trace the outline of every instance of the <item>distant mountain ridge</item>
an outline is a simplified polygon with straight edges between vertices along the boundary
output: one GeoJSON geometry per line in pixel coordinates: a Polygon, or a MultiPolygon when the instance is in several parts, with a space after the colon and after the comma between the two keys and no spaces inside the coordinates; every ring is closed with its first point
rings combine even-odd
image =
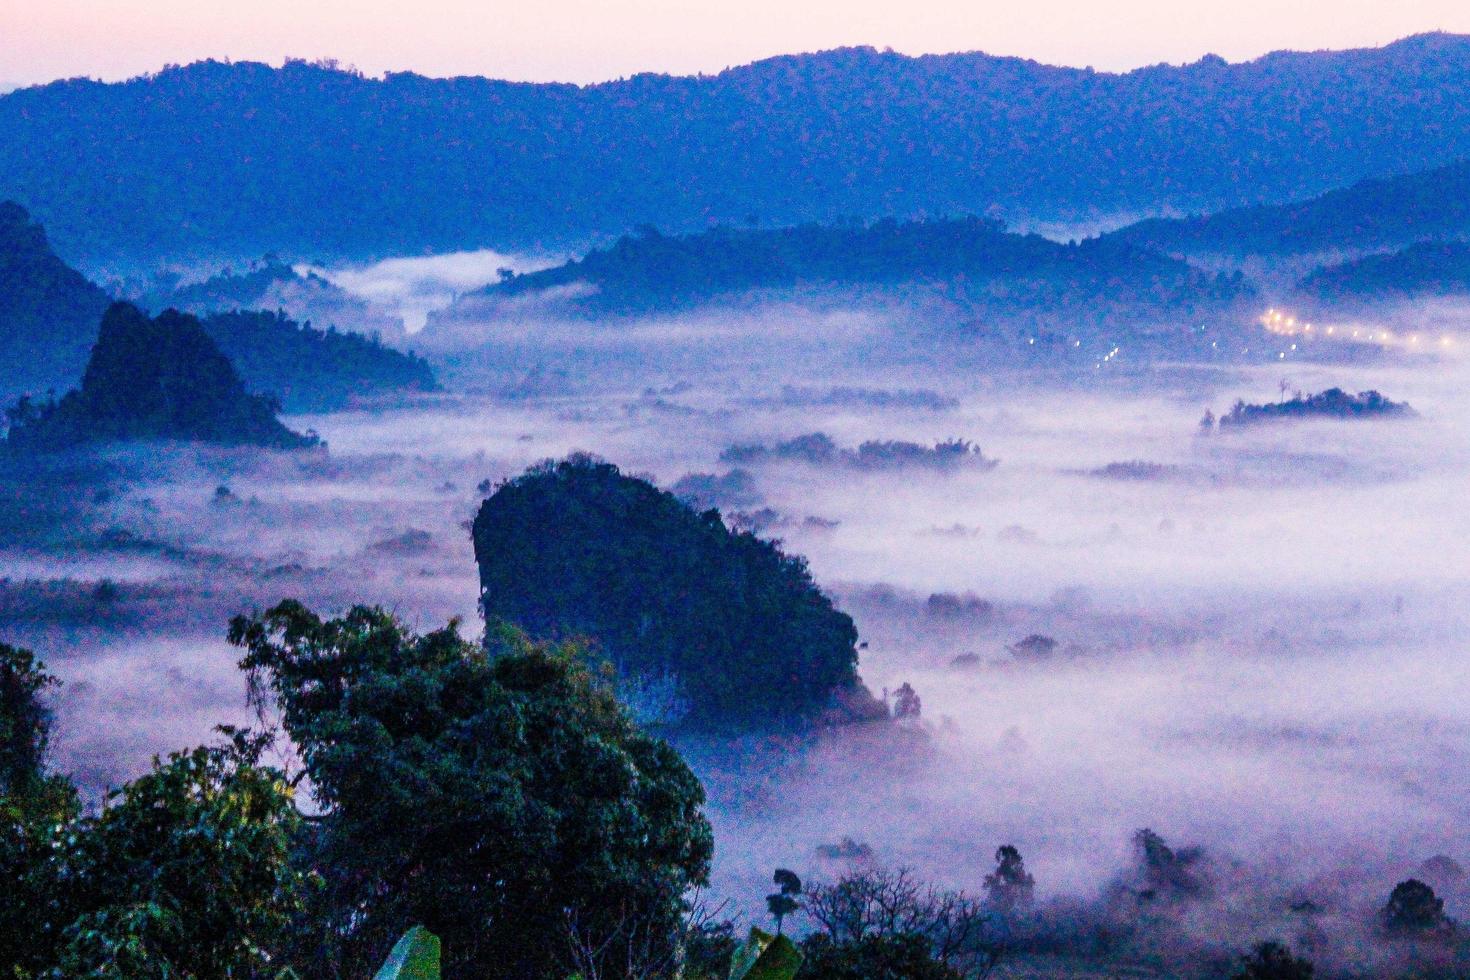
{"type": "Polygon", "coordinates": [[[173,308],[203,316],[213,313],[246,310],[283,310],[298,320],[307,320],[356,333],[381,336],[391,341],[404,339],[403,320],[350,293],[313,271],[300,271],[271,254],[239,271],[228,267],[204,280],[185,283],[161,276],[135,297],[138,303],[155,312],[173,308]]]}
{"type": "Polygon", "coordinates": [[[1302,280],[1297,287],[1299,293],[1324,301],[1363,301],[1405,299],[1427,296],[1470,295],[1470,241],[1430,241],[1415,244],[1395,252],[1371,255],[1351,261],[1319,268],[1302,280]]]}
{"type": "Polygon", "coordinates": [[[515,276],[460,297],[452,307],[430,316],[431,327],[458,319],[498,318],[524,309],[527,300],[541,303],[548,311],[588,315],[665,313],[743,299],[838,292],[852,299],[893,290],[937,290],[956,303],[1008,307],[1039,303],[1049,306],[1121,302],[1144,306],[1194,306],[1227,303],[1248,294],[1239,278],[1209,274],[1157,252],[1103,239],[1064,245],[1039,236],[1010,233],[998,221],[970,217],[944,220],[808,225],[774,229],[722,228],[674,237],[649,228],[559,266],[515,276]]]}
{"type": "Polygon", "coordinates": [[[1470,156],[1470,38],[1431,33],[1372,50],[1274,54],[1240,65],[1217,58],[1114,75],[975,53],[914,57],[862,48],[780,57],[698,78],[645,75],[588,87],[394,74],[378,80],[294,61],[282,67],[205,62],[114,85],[74,79],[0,96],[0,195],[19,199],[47,224],[62,254],[76,261],[155,256],[160,241],[182,254],[377,255],[478,247],[578,246],[615,237],[647,221],[676,232],[754,217],[764,224],[991,212],[1016,220],[1200,209],[1301,198],[1360,179],[1420,170],[1470,156]]]}
{"type": "Polygon", "coordinates": [[[235,311],[210,314],[200,319],[203,330],[232,362],[248,389],[278,398],[286,411],[332,411],[361,399],[412,392],[431,392],[440,389],[429,363],[410,352],[401,351],[361,334],[320,329],[298,323],[279,313],[260,311],[235,311]]]}
{"type": "Polygon", "coordinates": [[[0,403],[27,391],[38,392],[71,384],[80,378],[97,331],[98,320],[110,301],[106,293],[67,265],[52,251],[44,230],[32,220],[26,210],[13,202],[0,201],[0,366],[0,403]]]}
{"type": "Polygon", "coordinates": [[[1232,209],[1209,215],[1178,219],[1153,219],[1140,222],[1107,236],[1138,246],[1185,254],[1271,255],[1392,248],[1428,240],[1470,236],[1470,158],[1441,167],[1384,179],[1367,180],[1305,200],[1285,204],[1232,209]]]}

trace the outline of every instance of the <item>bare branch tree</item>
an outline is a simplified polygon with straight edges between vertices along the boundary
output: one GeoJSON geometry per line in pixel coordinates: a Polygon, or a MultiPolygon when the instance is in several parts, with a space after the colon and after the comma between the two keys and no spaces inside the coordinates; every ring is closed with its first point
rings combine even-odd
{"type": "Polygon", "coordinates": [[[855,870],[844,875],[833,884],[809,886],[805,903],[806,914],[836,943],[854,943],[868,936],[911,934],[927,939],[935,959],[977,980],[990,975],[999,964],[1004,948],[992,913],[980,902],[960,892],[942,890],[918,880],[908,868],[855,870]]]}

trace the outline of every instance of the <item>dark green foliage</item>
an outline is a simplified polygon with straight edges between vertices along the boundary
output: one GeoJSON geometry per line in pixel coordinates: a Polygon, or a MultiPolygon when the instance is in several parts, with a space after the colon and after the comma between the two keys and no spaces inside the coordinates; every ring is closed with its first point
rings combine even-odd
{"type": "MultiPolygon", "coordinates": [[[[20,976],[151,978],[274,976],[280,967],[267,951],[279,948],[310,884],[291,867],[289,851],[300,822],[282,773],[259,763],[269,739],[227,729],[225,744],[176,754],[109,798],[99,815],[81,817],[69,782],[49,774],[30,779],[25,789],[0,794],[0,878],[8,888],[0,907],[0,974],[20,976]]],[[[26,686],[37,692],[47,685],[37,666],[26,686]]]]}
{"type": "Polygon", "coordinates": [[[446,975],[513,978],[564,975],[569,930],[594,947],[635,922],[650,945],[674,943],[686,889],[705,880],[712,850],[711,829],[702,815],[703,789],[672,747],[638,729],[574,648],[537,646],[513,630],[495,632],[487,648],[461,640],[454,626],[417,636],[381,610],[356,607],[341,619],[323,621],[297,603],[287,602],[256,619],[237,618],[229,638],[242,648],[257,700],[273,699],[301,756],[322,810],[305,855],[326,881],[317,934],[303,937],[298,948],[309,975],[360,975],[381,960],[394,939],[410,924],[423,924],[443,939],[446,975]]]}
{"type": "Polygon", "coordinates": [[[1254,947],[1251,953],[1241,958],[1241,967],[1233,976],[1232,980],[1312,980],[1315,972],[1314,965],[1306,959],[1293,956],[1288,948],[1273,942],[1262,942],[1254,947]]]}
{"type": "Polygon", "coordinates": [[[1227,300],[1238,292],[1232,283],[1196,272],[1183,262],[1116,241],[1089,240],[1080,244],[1060,244],[1039,236],[1008,233],[999,221],[969,217],[960,219],[899,222],[887,219],[868,225],[808,225],[762,230],[720,228],[678,237],[651,232],[621,238],[615,244],[558,267],[519,276],[488,286],[474,297],[509,297],[587,282],[597,289],[577,302],[590,310],[636,311],[685,307],[745,291],[831,286],[890,286],[908,283],[949,283],[956,297],[970,291],[988,298],[993,283],[1047,283],[1048,296],[1105,297],[1125,288],[1153,299],[1211,296],[1227,300]]]}
{"type": "Polygon", "coordinates": [[[925,937],[911,933],[871,934],[855,940],[839,943],[824,933],[817,933],[801,943],[805,960],[796,980],[963,980],[964,975],[934,958],[925,937]]]}
{"type": "Polygon", "coordinates": [[[79,809],[76,795],[69,782],[46,771],[45,758],[52,717],[42,698],[58,682],[30,652],[0,643],[0,884],[0,975],[30,975],[52,964],[62,922],[58,922],[55,855],[79,809]]]}
{"type": "Polygon", "coordinates": [[[320,411],[341,407],[354,398],[404,391],[432,391],[438,388],[432,369],[422,358],[390,348],[376,339],[357,334],[297,324],[278,312],[233,312],[208,315],[201,320],[202,328],[232,363],[249,390],[276,396],[289,411],[320,411]]]}
{"type": "Polygon", "coordinates": [[[697,513],[673,496],[594,458],[579,456],[538,466],[500,487],[481,507],[472,527],[480,573],[482,608],[488,623],[512,622],[538,637],[590,636],[624,676],[674,676],[690,705],[690,724],[743,726],[793,721],[823,711],[836,691],[856,685],[856,628],[813,583],[804,561],[749,533],[729,531],[716,511],[697,513]]]}
{"type": "Polygon", "coordinates": [[[45,777],[44,765],[51,724],[51,713],[43,701],[44,692],[58,683],[30,651],[0,643],[0,797],[15,798],[28,793],[45,777]]]}
{"type": "MultiPolygon", "coordinates": [[[[1416,244],[1395,252],[1373,255],[1318,269],[1300,282],[1297,290],[1315,298],[1332,300],[1355,299],[1387,299],[1431,295],[1452,295],[1470,292],[1470,243],[1435,241],[1416,244]]],[[[1470,195],[1470,165],[1466,165],[1466,195],[1470,195]]],[[[1470,232],[1470,216],[1465,217],[1466,232],[1470,232]]],[[[1470,198],[1460,197],[1451,200],[1464,201],[1470,198]]]]}
{"type": "Polygon", "coordinates": [[[79,389],[67,393],[60,401],[37,405],[24,399],[8,411],[10,426],[7,443],[11,450],[23,453],[50,452],[102,441],[160,438],[292,448],[314,445],[317,439],[289,431],[275,417],[276,405],[268,398],[248,393],[228,360],[191,315],[167,311],[154,320],[129,304],[118,303],[108,308],[79,389]]]}
{"type": "Polygon", "coordinates": [[[686,976],[692,980],[703,978],[714,978],[725,980],[734,954],[740,943],[736,940],[734,921],[728,920],[702,922],[684,934],[684,968],[686,976]]]}
{"type": "Polygon", "coordinates": [[[1415,412],[1405,403],[1391,401],[1376,391],[1372,390],[1352,395],[1336,387],[1319,393],[1306,396],[1299,394],[1287,401],[1261,404],[1249,404],[1238,400],[1229,413],[1221,415],[1218,423],[1221,429],[1282,420],[1316,418],[1334,418],[1343,419],[1380,417],[1387,418],[1412,416],[1415,412]]]}
{"type": "Polygon", "coordinates": [[[97,321],[109,303],[105,293],[59,259],[49,246],[44,232],[17,203],[0,200],[0,366],[0,402],[7,403],[25,393],[39,395],[51,389],[66,389],[80,378],[97,333],[97,321]]]}
{"type": "Polygon", "coordinates": [[[1378,49],[1272,55],[1234,66],[1215,58],[1113,74],[974,53],[915,58],[865,47],[780,57],[698,78],[646,74],[586,87],[391,73],[380,79],[308,64],[199,63],[112,85],[79,78],[0,97],[0,194],[20,199],[47,222],[65,254],[76,257],[155,256],[161,242],[180,255],[286,253],[402,254],[481,246],[561,245],[624,232],[646,220],[677,230],[710,222],[782,224],[860,216],[1006,212],[1045,219],[1288,200],[1371,175],[1400,173],[1470,156],[1470,46],[1463,38],[1427,34],[1378,49]]]}
{"type": "Polygon", "coordinates": [[[73,850],[62,859],[59,892],[70,923],[63,931],[59,965],[63,976],[170,977],[271,977],[280,967],[271,956],[301,910],[308,883],[291,865],[290,848],[300,822],[283,774],[259,763],[268,739],[226,729],[226,744],[178,753],[115,794],[99,816],[82,821],[72,832],[73,850]]]}
{"type": "Polygon", "coordinates": [[[1396,884],[1387,903],[1380,913],[1384,927],[1390,932],[1404,934],[1424,934],[1454,928],[1451,920],[1445,915],[1443,902],[1429,885],[1417,879],[1412,878],[1396,884]]]}

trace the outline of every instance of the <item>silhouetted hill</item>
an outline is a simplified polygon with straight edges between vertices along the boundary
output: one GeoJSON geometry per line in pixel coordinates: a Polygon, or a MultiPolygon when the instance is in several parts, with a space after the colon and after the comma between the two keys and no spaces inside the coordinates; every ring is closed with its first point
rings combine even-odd
{"type": "Polygon", "coordinates": [[[295,319],[313,321],[356,333],[399,339],[405,334],[403,322],[364,300],[347,292],[314,271],[300,271],[272,254],[239,271],[227,268],[201,281],[180,284],[166,281],[147,290],[137,301],[156,312],[172,308],[203,315],[216,312],[246,310],[282,310],[295,319]]]}
{"type": "Polygon", "coordinates": [[[293,449],[318,443],[315,436],[292,433],[275,418],[276,407],[269,397],[249,394],[231,365],[193,316],[169,310],[154,320],[128,303],[115,303],[106,311],[80,386],[55,402],[35,403],[25,398],[7,411],[10,426],[6,443],[11,450],[24,453],[54,451],[97,442],[160,438],[293,449]]]}
{"type": "Polygon", "coordinates": [[[701,725],[758,725],[814,717],[845,693],[867,703],[855,673],[857,629],[814,584],[804,561],[749,533],[728,530],[716,511],[698,513],[672,495],[592,457],[575,457],[541,465],[498,488],[481,506],[472,529],[480,575],[482,608],[488,622],[507,621],[539,637],[588,636],[617,667],[626,690],[661,691],[665,716],[701,725]]]}
{"type": "Polygon", "coordinates": [[[1421,170],[1470,155],[1470,39],[1431,33],[1373,50],[1272,54],[1234,66],[1216,58],[1113,75],[975,53],[913,57],[863,47],[774,58],[705,77],[644,75],[588,87],[392,74],[380,80],[308,64],[200,63],[121,83],[69,80],[0,96],[0,193],[23,201],[48,225],[63,254],[72,257],[155,256],[161,247],[183,254],[375,254],[483,246],[578,245],[649,222],[680,232],[754,216],[766,224],[983,212],[997,206],[1008,220],[1192,210],[1302,198],[1358,179],[1421,170]]]}
{"type": "Polygon", "coordinates": [[[1302,202],[1226,210],[1217,214],[1180,219],[1146,220],[1107,236],[1139,246],[1186,254],[1279,254],[1391,248],[1427,239],[1470,236],[1470,159],[1445,166],[1392,178],[1368,180],[1302,202]]]}
{"type": "Polygon", "coordinates": [[[273,395],[290,411],[321,411],[341,407],[353,399],[407,391],[434,391],[438,387],[429,363],[413,354],[402,352],[362,335],[302,325],[280,314],[260,311],[211,314],[200,321],[204,330],[230,360],[249,390],[273,395]]]}
{"type": "Polygon", "coordinates": [[[1317,269],[1298,284],[1298,291],[1321,300],[1363,300],[1394,299],[1430,295],[1470,294],[1470,242],[1422,242],[1392,253],[1374,255],[1317,269]]]}
{"type": "Polygon", "coordinates": [[[12,202],[0,202],[0,401],[7,403],[20,394],[70,386],[80,378],[92,344],[96,337],[97,321],[109,300],[104,292],[62,261],[52,252],[43,229],[32,221],[25,210],[12,202]]]}
{"type": "Polygon", "coordinates": [[[1171,302],[1228,299],[1241,290],[1237,282],[1205,274],[1180,261],[1119,242],[1093,240],[1063,245],[1036,235],[1009,234],[999,222],[975,217],[949,220],[792,227],[771,230],[719,228],[687,236],[667,236],[650,229],[557,267],[513,277],[466,295],[446,315],[474,314],[498,302],[543,293],[565,306],[596,311],[658,311],[678,309],[745,292],[943,283],[951,296],[990,298],[995,284],[1005,284],[1026,302],[1088,299],[1123,294],[1138,301],[1171,302]]]}

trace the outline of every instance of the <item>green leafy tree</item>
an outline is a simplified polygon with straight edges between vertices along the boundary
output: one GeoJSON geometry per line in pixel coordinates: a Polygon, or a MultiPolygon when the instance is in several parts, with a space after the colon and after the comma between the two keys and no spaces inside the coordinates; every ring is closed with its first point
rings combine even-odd
{"type": "Polygon", "coordinates": [[[485,977],[540,977],[565,972],[569,920],[584,938],[611,937],[629,921],[675,944],[687,889],[706,880],[713,846],[701,786],[671,745],[641,731],[587,666],[584,650],[535,644],[514,630],[498,630],[484,647],[460,638],[456,625],[418,636],[382,610],[360,607],[326,622],[297,602],[285,602],[257,618],[236,618],[229,637],[242,648],[258,705],[273,704],[302,757],[321,811],[308,836],[307,855],[327,883],[318,933],[300,945],[308,954],[303,973],[358,976],[372,968],[406,926],[421,923],[444,940],[446,974],[485,977]]]}
{"type": "Polygon", "coordinates": [[[0,643],[0,794],[13,802],[32,797],[47,778],[44,765],[52,718],[43,696],[47,690],[58,685],[56,678],[46,673],[44,665],[29,651],[0,643]]]}
{"type": "Polygon", "coordinates": [[[72,918],[63,933],[59,972],[67,977],[198,978],[274,976],[282,967],[274,955],[300,911],[309,882],[291,863],[291,843],[301,823],[291,790],[280,770],[260,764],[271,738],[225,728],[223,744],[173,754],[111,797],[99,815],[74,825],[62,863],[57,904],[72,918]]]}
{"type": "Polygon", "coordinates": [[[59,933],[56,903],[58,879],[54,856],[64,844],[67,829],[78,813],[78,799],[69,781],[46,771],[45,762],[52,717],[44,701],[45,692],[58,684],[32,652],[0,643],[0,878],[6,892],[0,902],[0,974],[30,976],[49,966],[59,933]]]}
{"type": "Polygon", "coordinates": [[[731,957],[728,980],[794,980],[802,966],[803,956],[799,948],[786,936],[768,934],[753,926],[746,941],[735,949],[731,957]]]}

